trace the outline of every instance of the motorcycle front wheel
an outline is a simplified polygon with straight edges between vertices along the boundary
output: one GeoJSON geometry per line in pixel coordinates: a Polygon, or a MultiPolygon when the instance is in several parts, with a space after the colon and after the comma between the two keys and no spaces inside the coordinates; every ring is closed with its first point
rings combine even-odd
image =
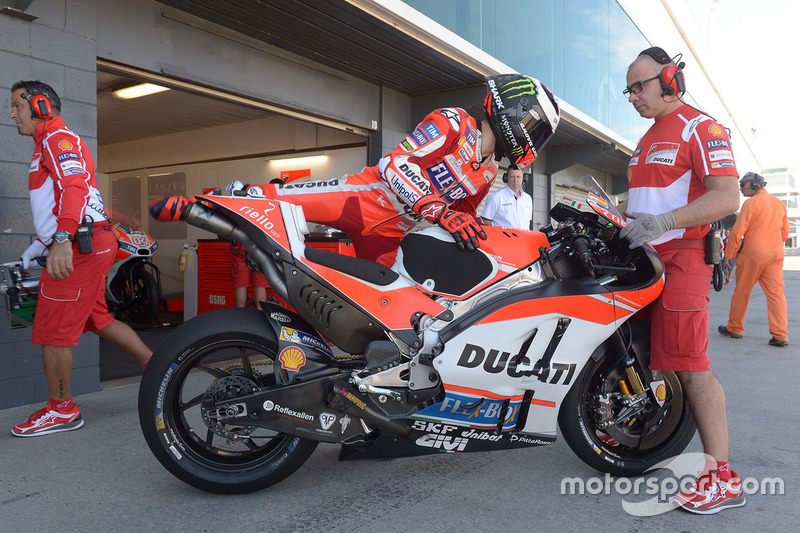
{"type": "Polygon", "coordinates": [[[125,312],[132,322],[140,324],[145,324],[150,322],[155,319],[159,303],[159,293],[157,284],[153,276],[147,272],[141,266],[132,272],[131,283],[126,282],[124,290],[124,300],[130,304],[125,312]]]}
{"type": "MultiPolygon", "coordinates": [[[[559,420],[560,429],[567,443],[580,459],[597,470],[617,476],[634,476],[642,474],[655,465],[680,454],[692,439],[696,431],[695,421],[679,379],[674,372],[661,372],[665,388],[665,399],[661,405],[653,399],[651,411],[639,413],[613,425],[603,427],[598,421],[619,416],[625,409],[620,383],[624,382],[625,374],[617,354],[610,352],[596,361],[590,359],[562,404],[559,420]],[[609,412],[611,416],[601,416],[609,412]]],[[[646,387],[653,378],[652,371],[645,369],[638,369],[646,387]]]]}
{"type": "Polygon", "coordinates": [[[217,422],[212,410],[205,407],[211,398],[218,404],[221,399],[235,403],[237,397],[275,385],[273,370],[278,340],[261,312],[251,309],[228,308],[206,313],[183,324],[157,348],[142,378],[139,395],[139,417],[145,440],[158,461],[176,477],[193,486],[210,492],[234,494],[260,490],[280,481],[298,469],[311,455],[317,446],[316,442],[248,425],[245,417],[241,424],[225,425],[217,422]]]}

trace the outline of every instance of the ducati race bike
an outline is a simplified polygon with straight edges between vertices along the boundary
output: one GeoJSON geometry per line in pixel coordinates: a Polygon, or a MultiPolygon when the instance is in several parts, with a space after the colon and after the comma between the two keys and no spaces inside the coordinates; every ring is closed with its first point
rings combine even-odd
{"type": "Polygon", "coordinates": [[[138,324],[146,324],[152,322],[156,317],[161,298],[160,270],[151,260],[158,248],[157,242],[146,232],[134,225],[115,222],[111,227],[118,241],[118,248],[114,263],[107,275],[106,284],[106,301],[110,311],[117,317],[138,324]]]}
{"type": "Polygon", "coordinates": [[[340,458],[413,456],[427,453],[487,451],[546,445],[556,440],[558,426],[573,452],[597,470],[620,476],[637,475],[683,451],[697,428],[676,374],[649,370],[649,323],[636,317],[663,289],[663,263],[650,245],[631,250],[617,234],[625,222],[601,187],[588,175],[553,207],[550,215],[557,223],[535,232],[485,226],[487,238],[475,252],[460,251],[449,233],[435,226],[408,234],[402,242],[393,268],[304,245],[307,228],[302,207],[269,198],[221,194],[200,196],[180,216],[190,224],[243,244],[254,263],[290,308],[261,301],[261,309],[226,309],[209,312],[184,323],[156,349],[140,384],[139,413],[144,438],[158,461],[176,477],[200,489],[223,493],[251,492],[273,485],[297,470],[321,442],[341,445],[340,458]]]}

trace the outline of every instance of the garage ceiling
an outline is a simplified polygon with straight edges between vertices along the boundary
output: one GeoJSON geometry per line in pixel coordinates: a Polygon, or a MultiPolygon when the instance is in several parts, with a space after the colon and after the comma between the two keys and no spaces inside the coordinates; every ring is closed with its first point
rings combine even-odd
{"type": "Polygon", "coordinates": [[[262,110],[208,97],[177,90],[171,90],[139,98],[124,100],[112,95],[113,90],[132,85],[141,82],[131,78],[98,70],[97,75],[97,99],[98,139],[100,144],[105,145],[134,140],[263,118],[273,114],[262,110]]]}

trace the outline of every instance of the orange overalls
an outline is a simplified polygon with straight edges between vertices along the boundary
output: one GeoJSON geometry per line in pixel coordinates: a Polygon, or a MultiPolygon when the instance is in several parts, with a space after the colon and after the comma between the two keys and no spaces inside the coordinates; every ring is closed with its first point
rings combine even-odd
{"type": "Polygon", "coordinates": [[[789,231],[786,206],[777,198],[762,188],[745,202],[731,231],[725,251],[725,257],[729,259],[736,257],[736,283],[731,305],[727,328],[731,333],[742,335],[744,330],[743,325],[752,289],[758,280],[767,299],[769,330],[774,338],[780,340],[788,340],[788,326],[787,305],[784,293],[783,266],[785,254],[783,244],[788,237],[789,231]],[[739,244],[743,237],[744,241],[739,251],[739,244]]]}

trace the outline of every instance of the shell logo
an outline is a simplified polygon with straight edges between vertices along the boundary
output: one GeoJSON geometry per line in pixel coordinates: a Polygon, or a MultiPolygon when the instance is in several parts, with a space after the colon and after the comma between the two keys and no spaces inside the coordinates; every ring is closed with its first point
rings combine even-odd
{"type": "Polygon", "coordinates": [[[655,395],[658,401],[660,402],[664,402],[666,398],[666,389],[665,385],[663,383],[659,384],[655,391],[655,395]]]}
{"type": "Polygon", "coordinates": [[[63,140],[58,143],[58,147],[63,150],[71,150],[74,146],[69,142],[65,140],[63,140]]]}
{"type": "Polygon", "coordinates": [[[721,127],[719,125],[715,124],[711,124],[708,129],[709,133],[713,135],[718,137],[723,135],[723,131],[721,127]]]}
{"type": "Polygon", "coordinates": [[[298,371],[306,362],[306,357],[304,353],[301,349],[292,346],[284,349],[280,354],[278,358],[283,368],[290,371],[298,371]]]}

